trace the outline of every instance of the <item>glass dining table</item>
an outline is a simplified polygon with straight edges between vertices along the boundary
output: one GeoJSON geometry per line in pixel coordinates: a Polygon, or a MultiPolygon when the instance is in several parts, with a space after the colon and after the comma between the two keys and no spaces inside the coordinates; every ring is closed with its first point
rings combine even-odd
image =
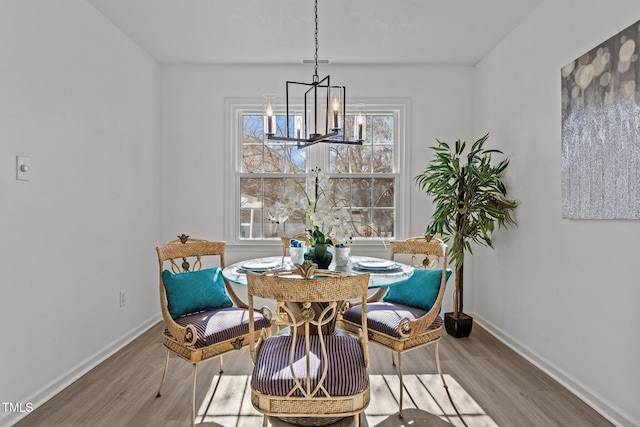
{"type": "MultiPolygon", "coordinates": [[[[369,289],[384,288],[402,283],[409,279],[413,275],[414,267],[387,259],[363,256],[351,256],[347,265],[343,267],[336,266],[334,262],[327,268],[331,271],[338,272],[345,272],[350,274],[370,273],[369,289]]],[[[247,286],[246,271],[260,273],[284,269],[292,270],[296,268],[288,256],[271,256],[242,261],[230,265],[224,268],[222,272],[225,279],[232,283],[247,286]]]]}

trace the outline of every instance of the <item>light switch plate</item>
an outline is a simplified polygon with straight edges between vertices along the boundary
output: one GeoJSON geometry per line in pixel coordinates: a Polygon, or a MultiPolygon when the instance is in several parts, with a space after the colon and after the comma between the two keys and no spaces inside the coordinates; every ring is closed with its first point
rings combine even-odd
{"type": "Polygon", "coordinates": [[[22,180],[26,181],[30,180],[30,174],[31,170],[30,163],[30,157],[18,156],[16,158],[16,180],[22,180]]]}

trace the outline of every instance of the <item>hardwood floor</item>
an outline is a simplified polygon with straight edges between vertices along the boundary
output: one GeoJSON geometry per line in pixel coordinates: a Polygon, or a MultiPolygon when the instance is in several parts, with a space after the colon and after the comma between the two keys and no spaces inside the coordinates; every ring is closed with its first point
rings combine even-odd
{"type": "MultiPolygon", "coordinates": [[[[436,372],[433,345],[405,353],[403,360],[405,391],[405,417],[399,420],[397,413],[398,380],[387,349],[370,344],[371,402],[363,418],[363,426],[393,427],[406,426],[608,426],[613,425],[562,386],[476,325],[470,338],[455,339],[445,334],[440,344],[442,366],[456,409],[451,404],[436,372]]],[[[159,340],[163,325],[157,324],[133,342],[17,423],[15,427],[126,426],[189,426],[191,365],[172,356],[162,397],[155,397],[162,370],[165,352],[159,340]]],[[[250,359],[246,348],[224,358],[225,373],[218,376],[218,360],[199,365],[196,391],[197,425],[209,427],[229,427],[262,426],[262,416],[252,408],[249,398],[250,359]]],[[[352,419],[337,422],[331,427],[347,427],[353,425],[352,419]]],[[[290,426],[280,420],[269,418],[270,425],[276,427],[290,426]]]]}

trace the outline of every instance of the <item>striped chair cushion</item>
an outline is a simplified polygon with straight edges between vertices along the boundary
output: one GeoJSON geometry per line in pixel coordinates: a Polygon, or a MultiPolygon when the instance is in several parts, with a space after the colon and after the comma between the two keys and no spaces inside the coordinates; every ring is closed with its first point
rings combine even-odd
{"type": "MultiPolygon", "coordinates": [[[[427,311],[417,308],[400,304],[388,302],[377,302],[367,304],[367,326],[370,330],[374,330],[387,335],[395,337],[400,337],[398,329],[401,319],[406,318],[414,320],[424,315],[427,311]]],[[[361,306],[357,305],[347,310],[343,314],[343,318],[346,320],[356,324],[361,324],[361,306]]],[[[442,317],[438,317],[428,329],[434,329],[442,325],[442,317]]]]}
{"type": "MultiPolygon", "coordinates": [[[[350,336],[333,336],[324,336],[328,357],[328,365],[327,376],[323,384],[330,396],[349,396],[357,394],[365,390],[368,385],[368,374],[364,362],[362,349],[358,340],[350,336]]],[[[290,351],[293,337],[287,335],[277,335],[267,339],[263,344],[255,364],[251,381],[253,389],[262,394],[274,396],[286,396],[294,386],[294,382],[289,365],[290,351]]],[[[310,345],[309,358],[312,389],[317,385],[323,371],[324,366],[319,339],[318,335],[312,335],[310,339],[310,345]]],[[[297,336],[294,360],[294,371],[297,378],[302,381],[303,387],[306,376],[306,369],[304,337],[297,336]]],[[[300,390],[296,390],[293,396],[301,396],[300,390]]],[[[318,396],[323,396],[323,392],[319,392],[318,396]]]]}
{"type": "MultiPolygon", "coordinates": [[[[235,307],[230,307],[207,311],[186,316],[175,319],[176,323],[182,326],[190,324],[194,325],[198,334],[198,339],[194,348],[200,348],[228,340],[249,333],[249,313],[247,309],[235,307]]],[[[255,312],[254,317],[255,328],[258,331],[262,329],[271,327],[269,320],[264,317],[261,313],[255,312]]]]}

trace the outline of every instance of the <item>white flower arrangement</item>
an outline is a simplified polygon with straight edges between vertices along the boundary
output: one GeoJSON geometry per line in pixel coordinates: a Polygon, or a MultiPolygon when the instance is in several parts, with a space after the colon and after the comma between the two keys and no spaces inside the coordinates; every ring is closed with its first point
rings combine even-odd
{"type": "Polygon", "coordinates": [[[353,223],[348,207],[343,200],[332,204],[327,198],[326,192],[329,187],[329,178],[319,168],[315,168],[310,172],[313,178],[312,183],[312,194],[304,188],[302,188],[304,196],[301,198],[294,194],[287,194],[281,202],[276,202],[268,212],[270,220],[281,223],[294,216],[305,217],[309,225],[308,231],[311,245],[326,244],[346,245],[351,241],[354,230],[353,223]]]}

